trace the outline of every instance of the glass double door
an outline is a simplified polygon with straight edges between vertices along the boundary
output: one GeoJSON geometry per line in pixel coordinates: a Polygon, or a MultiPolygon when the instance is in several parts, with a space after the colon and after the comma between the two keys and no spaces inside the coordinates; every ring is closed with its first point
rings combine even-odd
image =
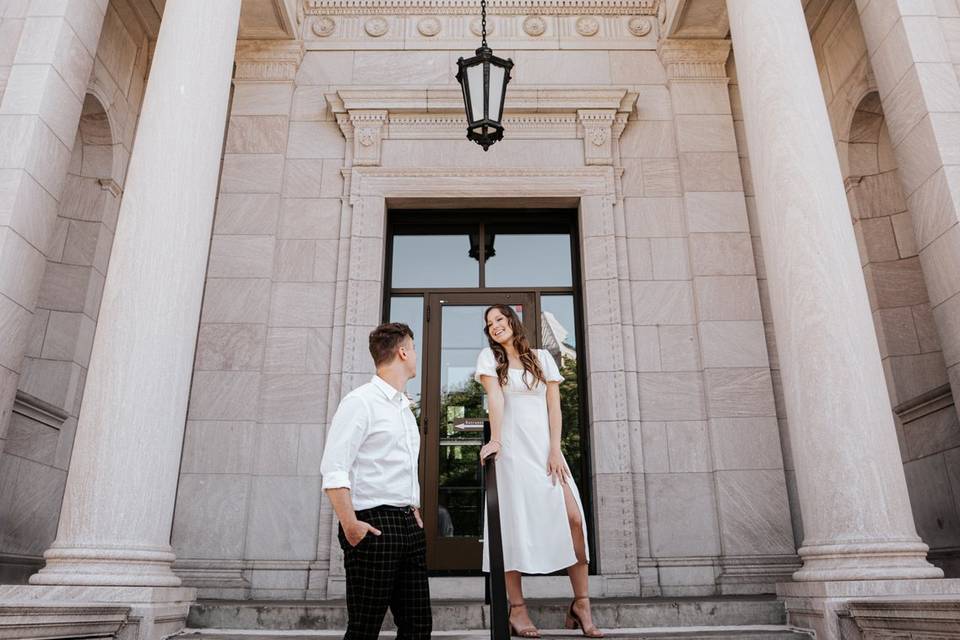
{"type": "Polygon", "coordinates": [[[426,294],[424,302],[426,321],[421,352],[424,380],[420,409],[423,432],[421,456],[424,525],[427,536],[428,565],[432,571],[477,572],[481,565],[483,522],[483,512],[479,450],[482,444],[482,432],[477,430],[487,416],[485,396],[482,387],[474,378],[478,354],[488,343],[484,330],[484,310],[494,303],[510,304],[520,315],[532,347],[537,346],[536,299],[534,292],[485,293],[435,292],[426,294]]]}

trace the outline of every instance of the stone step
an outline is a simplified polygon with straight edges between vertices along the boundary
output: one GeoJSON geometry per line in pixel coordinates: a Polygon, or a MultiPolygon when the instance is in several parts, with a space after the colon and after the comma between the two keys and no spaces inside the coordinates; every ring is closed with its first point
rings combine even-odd
{"type": "MultiPolygon", "coordinates": [[[[611,630],[605,629],[605,637],[612,640],[666,640],[670,639],[703,640],[734,640],[745,638],[752,640],[813,640],[813,634],[781,625],[732,625],[728,626],[703,626],[636,628],[611,630]]],[[[343,637],[343,630],[299,631],[226,630],[187,628],[173,637],[179,640],[325,640],[343,637]]],[[[432,637],[447,640],[485,640],[491,636],[488,630],[453,630],[433,632],[432,637]]],[[[543,640],[557,639],[569,640],[582,637],[578,631],[541,629],[543,640]]],[[[396,638],[395,631],[385,631],[380,634],[380,638],[396,638]]]]}
{"type": "MultiPolygon", "coordinates": [[[[786,619],[783,604],[774,597],[727,596],[711,598],[655,598],[647,599],[613,598],[594,599],[592,603],[594,620],[603,629],[638,629],[783,625],[786,619]]],[[[345,601],[255,601],[201,600],[191,607],[187,624],[192,629],[233,629],[275,631],[345,629],[347,618],[345,601]]],[[[489,608],[478,601],[434,600],[432,604],[435,631],[480,630],[489,628],[489,608]]],[[[562,628],[568,600],[528,600],[531,618],[543,628],[562,628]]],[[[389,612],[384,622],[384,630],[396,629],[389,612]]]]}

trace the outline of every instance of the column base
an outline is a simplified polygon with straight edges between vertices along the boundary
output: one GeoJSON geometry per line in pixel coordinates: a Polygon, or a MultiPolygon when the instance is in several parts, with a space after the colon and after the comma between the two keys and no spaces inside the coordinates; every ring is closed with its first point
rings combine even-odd
{"type": "Polygon", "coordinates": [[[92,547],[59,547],[55,545],[45,552],[46,566],[28,579],[31,585],[119,586],[160,587],[180,587],[182,583],[180,578],[173,573],[172,568],[175,555],[169,547],[162,549],[143,548],[139,549],[92,547]]]}
{"type": "Polygon", "coordinates": [[[803,567],[793,574],[793,581],[804,582],[812,581],[819,582],[858,580],[903,580],[944,578],[943,570],[927,562],[928,546],[918,540],[874,543],[806,545],[797,551],[803,562],[803,567]]]}
{"type": "MultiPolygon", "coordinates": [[[[815,631],[817,640],[867,640],[873,637],[870,633],[862,633],[850,610],[852,605],[870,602],[875,607],[883,608],[883,602],[889,602],[892,610],[905,600],[909,600],[920,606],[923,602],[950,603],[960,603],[960,579],[888,580],[812,581],[782,583],[777,585],[777,595],[784,601],[789,624],[796,627],[815,631]]],[[[924,622],[921,618],[916,618],[916,630],[920,630],[924,622]]]]}
{"type": "Polygon", "coordinates": [[[0,601],[8,608],[18,605],[31,612],[31,622],[36,628],[19,629],[20,637],[48,638],[45,627],[51,620],[68,625],[58,637],[86,637],[94,626],[115,624],[119,616],[123,618],[117,638],[121,640],[159,640],[184,629],[190,606],[196,599],[196,590],[189,588],[164,588],[142,587],[2,585],[0,589],[0,601]],[[73,622],[64,619],[64,611],[70,611],[73,622]]]}

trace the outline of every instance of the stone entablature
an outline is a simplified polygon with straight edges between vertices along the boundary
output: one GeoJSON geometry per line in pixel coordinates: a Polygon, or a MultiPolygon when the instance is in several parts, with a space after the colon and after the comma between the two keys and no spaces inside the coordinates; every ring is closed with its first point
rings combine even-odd
{"type": "MultiPolygon", "coordinates": [[[[381,141],[389,139],[460,139],[465,137],[466,121],[463,114],[462,93],[454,88],[419,89],[372,88],[342,89],[325,96],[345,138],[353,143],[353,165],[379,165],[381,141]]],[[[622,88],[525,88],[511,91],[505,109],[504,121],[509,137],[519,139],[584,139],[584,165],[618,165],[615,146],[637,101],[637,94],[622,88]]]]}
{"type": "MultiPolygon", "coordinates": [[[[476,45],[481,29],[477,3],[464,0],[337,0],[331,1],[307,0],[302,35],[308,49],[471,49],[476,45]]],[[[536,0],[529,2],[518,0],[502,0],[488,5],[487,32],[498,48],[523,49],[654,49],[659,32],[657,14],[660,0],[536,0]]]]}

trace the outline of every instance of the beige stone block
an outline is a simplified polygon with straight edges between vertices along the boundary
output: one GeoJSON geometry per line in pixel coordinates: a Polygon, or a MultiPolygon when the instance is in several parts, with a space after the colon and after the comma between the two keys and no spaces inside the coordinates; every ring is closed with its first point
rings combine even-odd
{"type": "Polygon", "coordinates": [[[662,371],[697,371],[701,369],[699,348],[696,327],[691,325],[676,325],[666,326],[662,325],[657,328],[659,340],[659,352],[662,371]]]}
{"type": "Polygon", "coordinates": [[[287,138],[288,120],[287,115],[270,115],[268,116],[234,116],[230,118],[227,135],[225,152],[239,154],[282,154],[285,150],[287,138]]]}
{"type": "Polygon", "coordinates": [[[233,116],[286,116],[291,113],[291,106],[294,94],[294,87],[293,83],[273,82],[249,82],[235,81],[233,97],[230,111],[233,116]]]}
{"type": "Polygon", "coordinates": [[[955,295],[933,308],[932,314],[936,321],[936,326],[942,338],[943,356],[947,366],[952,366],[960,362],[960,296],[955,295]]]}
{"type": "Polygon", "coordinates": [[[274,283],[271,298],[269,323],[271,327],[328,327],[333,325],[334,285],[327,283],[279,283],[274,283]]]}
{"type": "MultiPolygon", "coordinates": [[[[907,306],[926,303],[927,297],[924,285],[924,272],[921,268],[921,260],[916,257],[894,261],[868,264],[864,269],[872,304],[877,308],[888,308],[900,306],[907,306]]],[[[931,282],[931,273],[927,271],[927,281],[931,282]]],[[[944,292],[948,295],[953,292],[944,292]]]]}
{"type": "Polygon", "coordinates": [[[272,560],[279,557],[288,560],[312,560],[316,557],[319,513],[321,501],[320,480],[316,477],[307,478],[267,476],[253,478],[245,555],[249,559],[272,560]]]}
{"type": "MultiPolygon", "coordinates": [[[[443,51],[357,51],[353,56],[353,72],[352,83],[360,85],[396,85],[401,84],[409,86],[439,85],[450,84],[455,81],[451,69],[447,52],[443,51]]],[[[515,69],[514,82],[523,83],[515,69]]],[[[536,60],[527,60],[527,64],[536,65],[536,60]]],[[[521,63],[516,57],[517,71],[521,63]]]]}
{"type": "Polygon", "coordinates": [[[267,332],[264,360],[264,371],[272,373],[307,373],[306,362],[308,335],[311,329],[301,328],[272,328],[267,332]]]}
{"type": "Polygon", "coordinates": [[[628,238],[626,241],[629,265],[628,273],[631,280],[648,280],[653,278],[652,252],[651,251],[650,240],[646,238],[628,238]]]}
{"type": "Polygon", "coordinates": [[[653,278],[657,280],[686,280],[690,278],[689,259],[686,238],[651,238],[649,241],[651,250],[653,278]]]}
{"type": "Polygon", "coordinates": [[[254,458],[253,473],[259,475],[296,475],[298,463],[298,453],[300,433],[299,424],[258,424],[256,428],[258,441],[254,458]]]}
{"type": "Polygon", "coordinates": [[[264,423],[310,423],[323,422],[325,418],[327,394],[326,384],[328,376],[312,374],[264,374],[260,394],[258,421],[264,423]]]}
{"type": "Polygon", "coordinates": [[[339,237],[340,231],[341,204],[339,199],[302,199],[286,198],[282,200],[277,234],[277,238],[290,239],[335,239],[339,237]]]}
{"type": "Polygon", "coordinates": [[[321,189],[324,159],[290,159],[285,162],[283,185],[283,196],[290,198],[317,198],[323,194],[321,189]]]}
{"type": "Polygon", "coordinates": [[[693,324],[694,318],[692,284],[686,281],[641,281],[631,283],[631,291],[634,320],[636,325],[693,324]]]}
{"type": "Polygon", "coordinates": [[[673,109],[676,115],[726,115],[731,113],[729,94],[726,84],[721,82],[713,83],[673,83],[670,87],[673,109]]]}
{"type": "Polygon", "coordinates": [[[328,107],[325,96],[328,91],[328,86],[315,86],[303,85],[298,83],[294,92],[290,113],[291,121],[318,121],[333,120],[334,118],[328,107]]]}
{"type": "Polygon", "coordinates": [[[338,197],[343,194],[344,182],[343,176],[341,172],[342,161],[334,159],[323,160],[323,164],[321,180],[321,197],[338,197]]]}
{"type": "Polygon", "coordinates": [[[282,155],[274,154],[228,154],[224,156],[221,177],[221,192],[226,193],[281,193],[284,159],[282,155]]]}
{"type": "Polygon", "coordinates": [[[610,70],[610,82],[615,85],[623,84],[632,85],[663,85],[666,81],[665,71],[656,52],[639,50],[641,51],[608,51],[610,70]]]}
{"type": "Polygon", "coordinates": [[[906,210],[906,203],[904,199],[899,179],[899,174],[895,171],[875,175],[865,176],[853,190],[856,207],[857,217],[861,219],[889,216],[906,210]]]}
{"type": "Polygon", "coordinates": [[[598,421],[621,421],[626,419],[627,415],[625,382],[623,371],[615,372],[592,372],[589,376],[589,389],[591,413],[591,419],[598,421]]]}
{"type": "Polygon", "coordinates": [[[913,399],[922,394],[947,383],[948,379],[947,371],[944,364],[943,356],[939,351],[927,354],[896,356],[891,356],[884,361],[888,366],[892,376],[894,396],[896,404],[913,399]]]}
{"type": "Polygon", "coordinates": [[[689,237],[689,248],[691,259],[691,268],[694,276],[740,275],[750,275],[755,274],[751,237],[744,233],[691,233],[689,237]]]}
{"type": "Polygon", "coordinates": [[[14,413],[11,417],[4,452],[8,454],[18,456],[45,465],[54,465],[59,436],[59,430],[18,414],[14,413]]]}
{"type": "Polygon", "coordinates": [[[248,371],[194,371],[193,382],[188,412],[189,420],[218,420],[241,421],[254,419],[257,412],[257,400],[261,377],[260,372],[248,371]]]}
{"type": "Polygon", "coordinates": [[[18,115],[35,115],[40,117],[64,146],[68,149],[72,147],[76,134],[76,126],[79,119],[82,105],[80,100],[52,66],[44,65],[14,65],[9,74],[3,99],[0,103],[0,113],[18,115]]]}
{"type": "Polygon", "coordinates": [[[941,166],[942,160],[940,156],[936,129],[932,119],[938,114],[927,114],[896,146],[897,157],[900,158],[899,173],[902,180],[904,192],[909,196],[919,187],[941,166]]]}
{"type": "Polygon", "coordinates": [[[710,232],[749,232],[749,228],[745,200],[742,192],[735,191],[727,192],[694,192],[688,191],[685,195],[688,228],[691,233],[710,232]]]}
{"type": "Polygon", "coordinates": [[[593,469],[596,474],[630,473],[631,469],[630,448],[630,431],[626,422],[596,422],[592,423],[593,469]]]}
{"type": "Polygon", "coordinates": [[[626,198],[625,203],[626,233],[631,237],[682,237],[686,235],[684,221],[683,200],[679,198],[626,198]]]}
{"type": "Polygon", "coordinates": [[[702,420],[706,418],[703,397],[703,380],[700,372],[642,372],[638,374],[641,417],[644,421],[702,420]]]}
{"type": "MultiPolygon", "coordinates": [[[[670,93],[666,86],[660,85],[642,85],[634,88],[638,94],[636,109],[636,119],[641,120],[673,120],[673,114],[670,93]]],[[[618,52],[610,52],[611,60],[618,52]]]]}
{"type": "Polygon", "coordinates": [[[744,417],[740,418],[710,418],[711,440],[716,470],[783,469],[783,463],[777,418],[773,417],[763,417],[753,418],[744,417]]]}
{"type": "Polygon", "coordinates": [[[316,240],[316,259],[314,265],[314,271],[313,280],[319,282],[335,282],[337,277],[337,273],[338,251],[339,241],[335,240],[316,240]]]}
{"type": "Polygon", "coordinates": [[[595,325],[590,328],[588,336],[590,367],[590,372],[613,371],[624,371],[624,361],[623,328],[619,325],[595,325]]]}
{"type": "Polygon", "coordinates": [[[208,279],[205,288],[201,319],[202,323],[265,323],[268,317],[270,294],[270,279],[243,279],[231,278],[229,279],[208,279]]]}
{"type": "Polygon", "coordinates": [[[301,424],[300,429],[300,435],[297,472],[298,476],[320,476],[320,461],[322,457],[323,447],[326,431],[325,424],[301,424]]]}
{"type": "Polygon", "coordinates": [[[960,202],[960,167],[942,167],[908,198],[909,207],[915,226],[918,248],[923,249],[957,222],[955,202],[960,202]]]}
{"type": "Polygon", "coordinates": [[[345,141],[339,128],[334,122],[292,122],[289,127],[289,134],[286,154],[287,158],[310,158],[331,159],[344,157],[345,141]]]}
{"type": "Polygon", "coordinates": [[[353,83],[354,51],[307,51],[304,56],[297,73],[295,84],[298,88],[304,85],[344,85],[353,83]]]}
{"type": "Polygon", "coordinates": [[[32,324],[32,317],[29,311],[6,296],[0,295],[0,365],[14,371],[20,368],[20,364],[32,324]]]}
{"type": "Polygon", "coordinates": [[[706,387],[707,409],[711,418],[722,417],[764,417],[776,415],[774,406],[770,370],[764,367],[742,368],[710,369],[704,372],[706,387]]]}
{"type": "Polygon", "coordinates": [[[308,282],[313,280],[316,257],[317,241],[313,240],[278,240],[275,249],[273,267],[273,280],[279,282],[308,282]]]}
{"type": "Polygon", "coordinates": [[[9,15],[0,21],[0,65],[7,67],[12,66],[24,23],[24,19],[12,19],[9,15]]]}
{"type": "Polygon", "coordinates": [[[707,472],[712,470],[711,457],[706,422],[700,421],[665,422],[670,472],[679,473],[707,472]]]}
{"type": "Polygon", "coordinates": [[[733,555],[765,554],[774,555],[793,555],[796,549],[793,537],[789,506],[783,471],[778,470],[733,470],[716,472],[717,502],[720,515],[719,520],[724,552],[733,555]]]}
{"type": "Polygon", "coordinates": [[[952,495],[949,474],[943,455],[937,455],[906,463],[904,468],[911,505],[918,533],[931,548],[953,546],[959,542],[957,532],[960,528],[960,517],[955,501],[950,499],[952,495]]]}
{"type": "Polygon", "coordinates": [[[661,357],[660,344],[657,326],[639,326],[633,327],[634,337],[634,347],[636,358],[636,371],[661,371],[661,357]]]}
{"type": "Polygon", "coordinates": [[[680,166],[683,177],[683,183],[685,190],[694,191],[743,191],[740,170],[740,161],[736,151],[728,152],[696,153],[686,152],[680,153],[680,166]]]}
{"type": "Polygon", "coordinates": [[[644,193],[643,188],[643,180],[642,161],[637,158],[622,158],[621,163],[623,170],[621,178],[621,191],[623,196],[632,198],[637,197],[642,197],[644,193]]]}
{"type": "Polygon", "coordinates": [[[0,168],[25,168],[41,186],[51,194],[58,194],[62,191],[70,158],[70,151],[39,116],[33,115],[0,115],[0,168]]]}
{"type": "Polygon", "coordinates": [[[903,436],[902,452],[904,460],[914,460],[956,448],[960,448],[960,427],[955,406],[949,405],[905,424],[900,424],[903,436]]]}
{"type": "Polygon", "coordinates": [[[589,280],[584,283],[585,307],[587,326],[617,324],[621,322],[619,284],[617,280],[609,279],[607,280],[589,280]]]}
{"type": "MultiPolygon", "coordinates": [[[[26,171],[18,169],[0,170],[0,223],[9,225],[28,242],[38,248],[45,248],[53,232],[52,227],[56,224],[58,205],[57,201],[26,171]]],[[[62,200],[75,194],[66,192],[62,200]]],[[[71,208],[64,206],[62,210],[67,211],[71,208]]]]}
{"type": "Polygon", "coordinates": [[[740,367],[764,367],[769,365],[763,323],[757,319],[753,321],[713,321],[701,322],[699,326],[699,336],[704,368],[740,367]]]}
{"type": "Polygon", "coordinates": [[[93,274],[91,267],[70,265],[50,262],[44,272],[43,280],[37,300],[38,305],[50,310],[80,312],[84,310],[87,300],[93,274]]]}
{"type": "Polygon", "coordinates": [[[950,54],[941,27],[939,19],[933,15],[905,15],[900,19],[909,41],[913,62],[951,62],[950,54]]]}
{"type": "Polygon", "coordinates": [[[708,473],[663,473],[646,475],[647,490],[648,520],[650,528],[651,554],[656,557],[701,556],[718,555],[720,550],[713,476],[708,473]]]}
{"type": "MultiPolygon", "coordinates": [[[[103,225],[96,223],[70,220],[67,225],[67,232],[61,260],[67,264],[87,266],[94,264],[98,249],[98,244],[101,238],[101,231],[104,231],[103,225]]],[[[104,265],[101,263],[101,271],[104,265]]]]}
{"type": "Polygon", "coordinates": [[[665,422],[641,422],[643,472],[648,474],[665,473],[669,472],[668,442],[665,422]]]}
{"type": "Polygon", "coordinates": [[[757,279],[751,276],[714,276],[695,278],[694,285],[698,318],[702,321],[711,320],[756,320],[761,318],[761,309],[757,289],[757,279]]]}
{"type": "Polygon", "coordinates": [[[892,224],[898,250],[900,258],[906,258],[916,256],[918,251],[911,215],[909,211],[894,215],[890,219],[892,224]]]}
{"type": "Polygon", "coordinates": [[[629,122],[620,139],[620,151],[623,158],[677,158],[677,150],[672,122],[657,120],[637,120],[629,122]]]}
{"type": "Polygon", "coordinates": [[[215,559],[241,559],[244,555],[244,543],[249,493],[249,478],[243,475],[184,474],[180,478],[171,542],[177,555],[215,559]]]}
{"type": "Polygon", "coordinates": [[[54,312],[50,312],[45,332],[41,354],[42,358],[75,362],[86,367],[92,343],[95,327],[95,323],[81,313],[54,312]]]}
{"type": "Polygon", "coordinates": [[[874,310],[874,322],[876,327],[881,356],[915,354],[920,352],[919,341],[914,321],[913,313],[910,307],[887,308],[874,310]]]}
{"type": "Polygon", "coordinates": [[[650,198],[659,198],[671,196],[678,196],[682,194],[682,189],[680,181],[680,166],[678,161],[673,159],[644,159],[642,165],[643,173],[644,195],[650,198]]]}
{"type": "Polygon", "coordinates": [[[876,262],[896,260],[900,257],[892,225],[889,216],[880,218],[864,219],[856,222],[855,227],[858,236],[858,240],[862,245],[861,252],[867,262],[876,262]]]}
{"type": "Polygon", "coordinates": [[[0,494],[0,516],[9,527],[5,536],[5,543],[10,553],[19,555],[40,556],[54,540],[57,528],[59,506],[61,501],[66,472],[26,459],[5,455],[0,459],[5,469],[0,478],[7,486],[16,487],[16,491],[11,490],[7,495],[0,494]],[[10,534],[24,532],[18,536],[10,534]],[[17,461],[15,467],[10,463],[17,461]]]}
{"type": "Polygon", "coordinates": [[[926,352],[940,350],[941,346],[937,323],[934,319],[934,314],[929,304],[924,304],[912,307],[915,325],[920,345],[920,350],[926,352]]]}
{"type": "Polygon", "coordinates": [[[265,325],[257,324],[202,324],[198,336],[195,370],[259,370],[262,364],[266,329],[265,325]]]}
{"type": "Polygon", "coordinates": [[[214,233],[224,235],[240,235],[244,234],[261,235],[272,235],[276,232],[280,201],[279,195],[273,194],[266,195],[250,194],[230,194],[224,193],[219,196],[214,226],[214,233]]]}
{"type": "Polygon", "coordinates": [[[733,127],[733,121],[729,115],[678,115],[676,120],[677,134],[677,145],[680,153],[701,152],[737,152],[737,145],[733,127]]]}
{"type": "MultiPolygon", "coordinates": [[[[611,63],[607,51],[545,50],[516,51],[513,57],[515,64],[512,74],[517,84],[536,85],[607,85],[611,83],[611,63]]],[[[449,82],[453,76],[445,65],[441,79],[437,83],[449,82]]]]}
{"type": "MultiPolygon", "coordinates": [[[[914,59],[910,43],[902,23],[896,22],[889,30],[883,39],[872,41],[880,43],[875,52],[871,52],[871,64],[877,76],[884,79],[883,88],[895,86],[909,69],[914,59]]],[[[868,25],[863,23],[864,31],[868,38],[870,32],[868,25]]],[[[881,89],[881,98],[888,92],[881,89]]]]}
{"type": "Polygon", "coordinates": [[[230,235],[214,235],[211,244],[208,271],[208,278],[269,278],[272,273],[275,240],[272,236],[230,235]]]}
{"type": "Polygon", "coordinates": [[[252,422],[206,421],[188,421],[186,425],[181,473],[186,474],[200,473],[221,474],[249,474],[252,469],[252,463],[255,452],[256,423],[252,422]]]}

